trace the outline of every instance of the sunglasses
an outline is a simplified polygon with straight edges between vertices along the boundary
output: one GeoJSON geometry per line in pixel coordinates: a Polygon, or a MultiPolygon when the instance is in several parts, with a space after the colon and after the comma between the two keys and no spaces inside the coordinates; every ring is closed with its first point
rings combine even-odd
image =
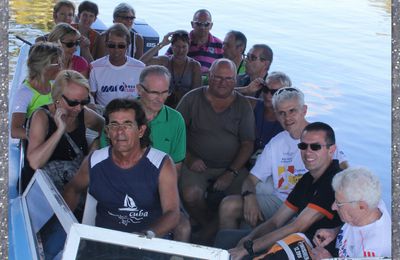
{"type": "Polygon", "coordinates": [[[119,44],[111,43],[107,43],[107,47],[113,49],[117,48],[120,49],[124,49],[126,48],[126,44],[119,44]]]}
{"type": "Polygon", "coordinates": [[[79,39],[78,41],[72,42],[62,42],[61,40],[61,43],[65,45],[67,48],[71,48],[79,45],[80,43],[79,39]]]}
{"type": "Polygon", "coordinates": [[[90,97],[89,97],[86,99],[81,101],[73,100],[68,99],[66,96],[62,95],[63,98],[70,107],[74,107],[78,105],[84,106],[90,103],[90,97]]]}
{"type": "Polygon", "coordinates": [[[265,61],[266,59],[261,57],[257,57],[256,55],[248,53],[249,54],[245,55],[245,59],[246,59],[250,61],[257,61],[255,60],[265,61]]]}
{"type": "Polygon", "coordinates": [[[205,22],[193,21],[194,25],[196,25],[198,27],[208,27],[212,24],[209,22],[205,22]]]}
{"type": "Polygon", "coordinates": [[[272,89],[268,88],[268,87],[265,83],[261,89],[263,93],[267,94],[268,92],[272,95],[273,95],[280,89],[272,89]]]}
{"type": "Polygon", "coordinates": [[[288,92],[299,92],[299,90],[295,88],[291,87],[286,87],[282,88],[277,91],[277,95],[281,95],[280,94],[287,91],[288,92]]]}
{"type": "Polygon", "coordinates": [[[323,147],[321,146],[326,146],[328,148],[333,144],[328,144],[322,145],[318,143],[307,144],[307,143],[302,142],[297,145],[300,150],[305,150],[309,147],[308,146],[310,147],[312,151],[317,151],[321,149],[323,147]]]}
{"type": "Polygon", "coordinates": [[[133,20],[137,17],[133,16],[116,16],[119,18],[123,20],[133,20]]]}

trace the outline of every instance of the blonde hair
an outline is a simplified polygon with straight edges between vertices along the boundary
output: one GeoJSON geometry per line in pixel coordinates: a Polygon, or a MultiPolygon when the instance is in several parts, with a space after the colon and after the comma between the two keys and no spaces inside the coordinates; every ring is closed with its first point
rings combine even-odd
{"type": "Polygon", "coordinates": [[[69,84],[73,83],[78,85],[84,88],[88,91],[88,95],[90,91],[89,83],[87,79],[80,73],[76,71],[72,70],[63,70],[61,71],[60,71],[55,80],[54,84],[52,88],[51,94],[53,101],[59,99],[64,92],[64,89],[68,87],[69,84]]]}
{"type": "Polygon", "coordinates": [[[33,44],[29,51],[28,59],[27,63],[28,71],[28,78],[31,80],[42,80],[43,74],[45,67],[52,63],[53,59],[60,59],[62,56],[62,51],[61,47],[57,44],[48,42],[40,42],[33,44]]]}
{"type": "Polygon", "coordinates": [[[78,30],[77,30],[69,24],[65,23],[60,23],[56,25],[51,32],[48,37],[48,41],[51,42],[58,42],[58,40],[62,41],[62,38],[66,35],[71,34],[75,36],[76,34],[79,38],[81,35],[78,30]]]}

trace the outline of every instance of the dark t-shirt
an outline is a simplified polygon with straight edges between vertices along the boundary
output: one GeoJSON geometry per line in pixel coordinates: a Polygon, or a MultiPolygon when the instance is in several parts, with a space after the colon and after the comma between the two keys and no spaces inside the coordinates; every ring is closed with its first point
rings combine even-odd
{"type": "Polygon", "coordinates": [[[311,241],[314,234],[317,229],[324,228],[333,228],[343,224],[336,211],[332,210],[331,207],[335,199],[333,189],[331,184],[332,180],[336,173],[340,172],[339,164],[337,160],[333,160],[329,167],[321,177],[313,184],[314,179],[309,172],[303,175],[290,194],[285,202],[287,206],[299,213],[307,207],[316,210],[325,216],[324,217],[309,227],[305,234],[311,241]]]}

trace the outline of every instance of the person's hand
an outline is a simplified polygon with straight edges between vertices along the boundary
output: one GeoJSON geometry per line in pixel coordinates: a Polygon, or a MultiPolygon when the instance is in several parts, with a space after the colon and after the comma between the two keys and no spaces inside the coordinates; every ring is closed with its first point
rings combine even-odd
{"type": "Polygon", "coordinates": [[[311,252],[311,256],[313,260],[319,260],[328,258],[332,258],[332,256],[329,252],[329,251],[322,247],[314,247],[311,252]]]}
{"type": "Polygon", "coordinates": [[[90,44],[90,40],[86,37],[85,36],[81,36],[80,39],[80,47],[83,48],[89,48],[90,44]]]}
{"type": "Polygon", "coordinates": [[[262,221],[264,220],[262,213],[260,210],[255,194],[251,194],[244,197],[243,208],[243,212],[244,218],[252,227],[256,226],[259,220],[262,221]]]}
{"type": "Polygon", "coordinates": [[[266,84],[264,80],[261,78],[257,78],[251,82],[247,87],[247,93],[255,93],[260,89],[266,84]]]}
{"type": "Polygon", "coordinates": [[[202,172],[206,170],[207,168],[207,167],[203,161],[203,160],[196,158],[198,159],[193,159],[193,160],[190,166],[189,167],[190,170],[198,172],[202,172]]]}
{"type": "Polygon", "coordinates": [[[57,108],[54,116],[54,120],[57,127],[57,130],[62,132],[63,133],[64,133],[66,129],[66,125],[65,121],[66,113],[65,109],[61,108],[57,108]]]}
{"type": "Polygon", "coordinates": [[[239,260],[241,259],[248,254],[248,253],[244,247],[242,246],[238,246],[236,247],[228,250],[228,251],[230,255],[232,260],[239,260]]]}
{"type": "Polygon", "coordinates": [[[171,43],[172,38],[170,37],[175,33],[173,32],[168,32],[163,38],[163,39],[160,43],[161,46],[165,46],[171,43]]]}
{"type": "Polygon", "coordinates": [[[318,247],[324,247],[327,245],[336,238],[337,232],[336,234],[335,229],[318,229],[315,233],[313,239],[314,244],[318,247]]]}
{"type": "Polygon", "coordinates": [[[225,190],[230,186],[232,182],[235,177],[233,173],[228,171],[225,171],[223,174],[218,177],[213,186],[214,190],[220,191],[224,191],[225,190]]]}

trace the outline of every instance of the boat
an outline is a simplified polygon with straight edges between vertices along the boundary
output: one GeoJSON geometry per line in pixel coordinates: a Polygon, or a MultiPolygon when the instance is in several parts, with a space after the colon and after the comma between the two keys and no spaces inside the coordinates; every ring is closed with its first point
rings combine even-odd
{"type": "MultiPolygon", "coordinates": [[[[145,254],[153,259],[229,259],[229,253],[225,250],[192,244],[156,238],[148,238],[143,235],[123,232],[101,228],[94,226],[95,199],[88,195],[82,223],[79,223],[48,176],[38,169],[25,191],[21,194],[17,186],[23,163],[23,152],[20,144],[20,140],[9,137],[9,208],[8,212],[9,256],[10,260],[44,259],[44,251],[41,237],[44,224],[53,216],[61,225],[66,235],[64,249],[53,259],[87,259],[87,253],[97,246],[107,246],[111,248],[122,248],[131,256],[135,256],[145,254]]],[[[9,96],[10,108],[15,97],[14,93],[26,76],[27,72],[26,64],[30,43],[34,39],[28,39],[21,47],[13,79],[9,89],[9,96]]],[[[159,39],[157,32],[143,20],[137,19],[133,28],[144,37],[145,52],[157,44],[159,39]]],[[[98,18],[92,27],[100,32],[106,30],[107,26],[98,18]]],[[[126,258],[113,256],[103,257],[99,259],[127,259],[126,258]]],[[[11,120],[11,111],[8,116],[11,120]]]]}

